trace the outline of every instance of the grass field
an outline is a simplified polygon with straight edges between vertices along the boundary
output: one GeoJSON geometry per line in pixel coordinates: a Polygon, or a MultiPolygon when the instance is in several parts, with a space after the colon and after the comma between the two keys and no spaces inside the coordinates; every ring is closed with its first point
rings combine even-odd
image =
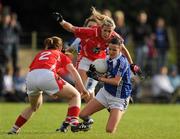
{"type": "Polygon", "coordinates": [[[147,104],[134,104],[129,106],[129,108],[120,123],[116,133],[114,134],[108,134],[105,132],[105,128],[108,115],[108,112],[105,110],[95,114],[93,116],[95,122],[91,130],[87,132],[83,132],[73,133],[70,131],[66,133],[58,133],[54,130],[59,126],[60,122],[64,119],[67,107],[67,104],[61,103],[44,103],[40,109],[28,123],[21,130],[20,134],[16,135],[8,135],[6,134],[14,122],[17,116],[21,111],[27,104],[17,103],[0,103],[0,139],[41,139],[39,138],[48,139],[180,139],[180,105],[161,105],[155,104],[157,105],[147,104]]]}

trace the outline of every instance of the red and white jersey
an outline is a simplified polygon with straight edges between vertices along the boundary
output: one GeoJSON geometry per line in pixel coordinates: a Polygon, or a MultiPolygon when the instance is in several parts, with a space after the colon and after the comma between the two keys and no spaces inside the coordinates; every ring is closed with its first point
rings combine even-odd
{"type": "Polygon", "coordinates": [[[40,52],[35,56],[35,57],[30,66],[29,65],[30,71],[31,71],[35,69],[47,69],[52,71],[56,73],[57,72],[59,68],[66,68],[66,65],[70,63],[71,63],[71,62],[70,58],[69,58],[64,54],[58,50],[44,50],[40,52]]]}
{"type": "MultiPolygon", "coordinates": [[[[102,58],[104,59],[106,56],[106,49],[108,46],[108,42],[112,37],[117,36],[121,38],[117,33],[113,31],[113,32],[108,40],[104,40],[101,36],[101,27],[97,26],[94,26],[90,28],[84,27],[76,27],[75,30],[75,36],[81,39],[81,48],[80,55],[87,57],[89,59],[94,61],[95,59],[102,58]]],[[[123,39],[122,40],[123,42],[123,39]]]]}

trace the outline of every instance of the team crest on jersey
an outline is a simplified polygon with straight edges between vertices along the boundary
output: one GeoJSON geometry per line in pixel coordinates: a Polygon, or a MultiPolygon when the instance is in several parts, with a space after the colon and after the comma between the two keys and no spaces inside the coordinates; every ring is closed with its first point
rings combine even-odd
{"type": "Polygon", "coordinates": [[[100,53],[100,45],[98,44],[95,48],[94,46],[92,51],[97,54],[100,53]]]}

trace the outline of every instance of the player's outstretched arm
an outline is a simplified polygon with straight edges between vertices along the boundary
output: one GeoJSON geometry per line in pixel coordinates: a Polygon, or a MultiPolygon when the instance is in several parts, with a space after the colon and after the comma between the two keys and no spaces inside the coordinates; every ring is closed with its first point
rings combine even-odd
{"type": "Polygon", "coordinates": [[[70,23],[64,20],[62,15],[61,14],[57,12],[53,12],[52,15],[55,20],[60,23],[61,26],[66,30],[70,32],[73,32],[74,34],[75,30],[75,26],[74,26],[70,23]]]}
{"type": "Polygon", "coordinates": [[[124,44],[120,44],[124,47],[122,47],[122,52],[127,58],[129,63],[132,64],[133,64],[133,61],[129,52],[125,46],[124,44]]]}
{"type": "Polygon", "coordinates": [[[83,95],[83,97],[89,97],[89,93],[85,88],[85,86],[84,86],[81,78],[78,72],[75,67],[74,67],[72,63],[71,63],[66,66],[66,67],[69,72],[73,78],[75,82],[75,86],[76,86],[78,91],[82,94],[80,95],[83,95]]]}

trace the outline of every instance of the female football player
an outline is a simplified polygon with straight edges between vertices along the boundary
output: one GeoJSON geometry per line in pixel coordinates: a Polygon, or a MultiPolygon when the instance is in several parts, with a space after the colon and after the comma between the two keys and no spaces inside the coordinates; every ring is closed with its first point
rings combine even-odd
{"type": "MultiPolygon", "coordinates": [[[[72,43],[69,48],[68,46],[65,50],[65,54],[67,55],[67,53],[69,57],[70,56],[76,68],[78,69],[78,66],[82,56],[81,56],[79,52],[80,52],[81,48],[80,42],[81,44],[81,40],[80,38],[76,38],[72,43]]],[[[86,19],[84,23],[84,26],[87,27],[97,26],[97,20],[92,17],[90,17],[86,19]]],[[[66,80],[67,79],[68,79],[69,75],[69,74],[67,71],[65,75],[64,74],[66,80]]],[[[85,102],[88,102],[88,99],[86,98],[84,98],[85,102]]],[[[73,82],[69,80],[66,81],[70,82],[69,81],[72,83],[73,82]]]]}
{"type": "Polygon", "coordinates": [[[131,83],[130,74],[131,76],[130,66],[127,59],[121,52],[123,46],[121,44],[121,40],[117,37],[116,37],[112,39],[111,40],[109,44],[109,56],[106,57],[106,59],[108,67],[107,71],[106,76],[99,76],[93,68],[91,64],[90,69],[87,73],[88,76],[104,83],[103,88],[100,89],[96,96],[96,97],[89,101],[87,105],[84,107],[80,113],[80,119],[81,117],[84,121],[88,121],[90,116],[96,112],[97,112],[105,108],[110,110],[108,121],[106,127],[106,132],[110,133],[114,133],[116,131],[118,124],[127,108],[129,103],[129,99],[131,95],[131,83]]]}
{"type": "Polygon", "coordinates": [[[64,55],[61,51],[63,44],[62,39],[58,37],[54,36],[49,38],[45,39],[44,44],[45,46],[45,50],[43,50],[36,55],[30,66],[30,70],[27,76],[27,92],[30,104],[30,105],[21,112],[12,128],[8,133],[9,134],[15,134],[19,133],[20,129],[31,117],[34,112],[36,112],[41,105],[43,100],[42,94],[43,92],[54,98],[65,98],[68,100],[69,106],[66,119],[65,120],[67,123],[71,125],[71,129],[74,133],[80,130],[87,130],[87,126],[82,126],[82,124],[79,124],[78,119],[79,114],[80,110],[81,100],[80,94],[84,95],[88,95],[88,91],[86,90],[80,77],[80,76],[68,57],[64,55]],[[65,67],[69,71],[76,82],[77,90],[71,85],[60,77],[59,76],[57,72],[60,67],[65,67]]]}
{"type": "MultiPolygon", "coordinates": [[[[95,60],[99,58],[105,59],[104,58],[106,57],[106,53],[107,43],[115,36],[119,37],[121,41],[122,49],[122,53],[127,57],[130,64],[132,64],[133,63],[130,55],[128,51],[125,47],[123,43],[123,39],[116,33],[114,31],[115,26],[114,22],[110,17],[103,15],[98,12],[97,12],[95,8],[92,8],[92,18],[97,19],[98,23],[98,25],[90,28],[88,27],[78,27],[74,26],[70,23],[65,21],[60,13],[55,12],[53,15],[63,28],[75,34],[75,36],[81,39],[81,45],[80,56],[80,61],[78,67],[78,71],[82,79],[84,84],[86,84],[86,87],[90,93],[91,91],[91,97],[93,93],[96,85],[97,85],[97,81],[90,82],[90,84],[87,80],[87,76],[86,73],[89,68],[90,64],[95,60]],[[90,85],[94,85],[93,87],[90,85]]],[[[134,67],[134,63],[132,66],[134,67]]]]}

